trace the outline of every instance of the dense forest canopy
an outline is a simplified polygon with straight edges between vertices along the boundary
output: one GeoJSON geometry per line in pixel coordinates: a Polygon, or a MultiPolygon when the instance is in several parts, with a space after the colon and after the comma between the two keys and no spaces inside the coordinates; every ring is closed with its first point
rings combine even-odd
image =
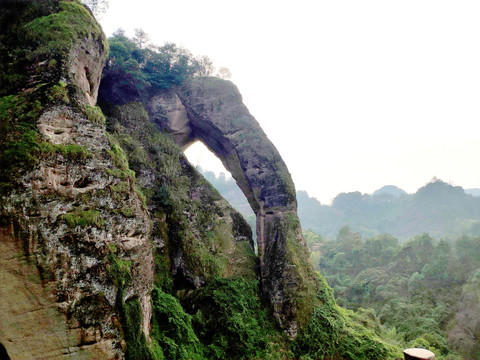
{"type": "Polygon", "coordinates": [[[454,355],[448,356],[455,347],[469,359],[477,359],[480,355],[480,348],[477,340],[480,335],[478,320],[480,316],[480,286],[480,237],[462,236],[452,243],[444,239],[437,240],[426,234],[418,235],[403,244],[389,234],[365,239],[358,233],[353,232],[347,227],[343,227],[334,240],[327,240],[312,232],[305,234],[313,253],[314,266],[322,273],[333,288],[337,302],[342,306],[355,309],[364,308],[374,309],[382,323],[392,329],[406,341],[416,346],[429,348],[435,352],[453,359],[454,355]],[[467,310],[472,318],[464,318],[464,314],[467,310]]]}

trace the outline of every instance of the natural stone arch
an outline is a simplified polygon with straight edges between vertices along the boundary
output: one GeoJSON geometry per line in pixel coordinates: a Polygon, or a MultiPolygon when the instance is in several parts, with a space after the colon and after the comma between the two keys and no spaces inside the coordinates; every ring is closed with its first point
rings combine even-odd
{"type": "Polygon", "coordinates": [[[148,105],[151,118],[161,129],[166,129],[174,136],[176,143],[185,149],[196,141],[201,141],[219,158],[242,190],[256,215],[257,221],[257,238],[259,258],[259,272],[263,294],[272,303],[275,316],[281,325],[293,338],[296,334],[298,324],[303,325],[307,322],[313,309],[316,287],[315,275],[308,259],[308,250],[302,235],[300,225],[296,211],[297,207],[294,184],[286,166],[274,145],[270,142],[258,123],[245,106],[238,90],[231,82],[213,78],[195,78],[179,87],[151,99],[148,105]],[[298,298],[302,298],[302,303],[299,307],[298,298]]]}

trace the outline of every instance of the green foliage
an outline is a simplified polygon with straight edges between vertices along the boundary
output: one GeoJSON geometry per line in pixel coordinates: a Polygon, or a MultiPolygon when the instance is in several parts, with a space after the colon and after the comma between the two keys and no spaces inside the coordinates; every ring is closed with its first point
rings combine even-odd
{"type": "Polygon", "coordinates": [[[3,162],[5,162],[9,165],[19,167],[23,165],[27,167],[36,161],[38,156],[40,153],[38,134],[35,130],[27,130],[31,127],[25,126],[18,126],[18,131],[22,128],[26,130],[21,136],[20,141],[15,141],[9,142],[2,158],[3,162]]]}
{"type": "Polygon", "coordinates": [[[68,94],[68,91],[66,87],[67,86],[65,82],[60,81],[59,83],[52,86],[47,92],[47,98],[51,104],[66,104],[70,102],[68,94]]]}
{"type": "Polygon", "coordinates": [[[120,173],[115,172],[115,170],[111,170],[110,173],[113,175],[120,175],[117,177],[124,178],[128,178],[135,179],[135,171],[130,170],[127,157],[121,147],[116,140],[111,136],[109,136],[109,139],[112,144],[109,153],[112,158],[114,166],[120,170],[120,173]]]}
{"type": "Polygon", "coordinates": [[[105,124],[106,122],[105,116],[103,114],[101,110],[98,106],[94,106],[86,105],[82,108],[82,111],[89,121],[90,120],[92,123],[97,124],[105,124]]]}
{"type": "Polygon", "coordinates": [[[115,285],[120,288],[124,288],[131,279],[131,275],[132,261],[120,259],[115,257],[115,255],[109,255],[110,264],[109,271],[115,285]]]}
{"type": "Polygon", "coordinates": [[[143,41],[137,41],[128,38],[121,32],[109,38],[110,50],[110,56],[103,74],[103,78],[99,93],[99,102],[107,104],[123,104],[133,101],[138,101],[164,89],[168,89],[172,86],[181,84],[182,82],[200,71],[201,65],[198,59],[194,58],[192,54],[186,50],[179,47],[172,43],[166,43],[162,46],[152,46],[144,47],[143,41]]]}
{"type": "Polygon", "coordinates": [[[141,328],[142,318],[142,314],[139,299],[135,298],[122,303],[121,311],[122,319],[122,327],[124,332],[124,336],[127,346],[125,356],[127,360],[135,360],[139,359],[146,360],[158,360],[151,352],[148,345],[144,334],[141,328]]]}
{"type": "Polygon", "coordinates": [[[93,34],[95,36],[102,34],[102,30],[82,4],[78,1],[60,1],[60,7],[59,12],[36,18],[24,26],[25,38],[30,42],[36,45],[34,50],[29,54],[30,59],[63,53],[74,45],[77,39],[82,38],[87,38],[93,34]]]}
{"type": "Polygon", "coordinates": [[[15,172],[23,168],[30,168],[35,162],[40,154],[39,139],[34,123],[41,114],[42,108],[40,101],[31,96],[11,95],[0,98],[0,162],[2,170],[1,177],[6,179],[15,172]]]}
{"type": "Polygon", "coordinates": [[[399,349],[389,345],[382,341],[373,330],[356,321],[358,317],[353,312],[345,311],[336,305],[331,290],[325,282],[325,287],[321,296],[324,302],[323,306],[315,307],[313,314],[307,326],[301,330],[294,344],[294,351],[297,356],[303,358],[322,359],[339,358],[347,360],[368,360],[392,358],[399,354],[399,349]]]}
{"type": "Polygon", "coordinates": [[[96,210],[87,210],[85,211],[75,211],[68,213],[64,214],[60,216],[61,220],[65,221],[69,227],[74,228],[78,226],[85,228],[87,227],[94,226],[100,228],[102,228],[105,222],[102,218],[100,212],[96,210]]]}
{"type": "Polygon", "coordinates": [[[168,187],[164,185],[162,185],[156,192],[153,200],[161,206],[165,208],[167,208],[171,205],[170,198],[170,192],[168,187]]]}
{"type": "Polygon", "coordinates": [[[154,283],[155,287],[164,292],[168,293],[172,291],[173,285],[173,280],[171,279],[169,267],[163,255],[156,253],[155,256],[155,262],[154,283]]]}
{"type": "Polygon", "coordinates": [[[126,350],[125,355],[126,359],[131,360],[143,359],[148,360],[160,360],[164,357],[157,357],[151,352],[142,329],[142,311],[138,298],[134,298],[124,301],[124,296],[125,290],[132,280],[131,273],[133,263],[131,260],[123,259],[118,257],[118,248],[114,243],[109,243],[107,257],[108,261],[107,268],[108,274],[112,282],[117,288],[117,293],[116,306],[119,312],[124,337],[126,344],[126,350]]]}
{"type": "Polygon", "coordinates": [[[86,147],[76,144],[70,144],[66,145],[60,144],[54,144],[47,142],[43,142],[39,144],[39,148],[42,155],[53,154],[59,154],[68,159],[75,160],[85,160],[92,157],[93,155],[86,147]]]}
{"type": "Polygon", "coordinates": [[[458,239],[453,245],[446,240],[437,241],[427,234],[417,236],[401,245],[396,239],[388,235],[383,235],[363,241],[360,236],[345,228],[337,236],[336,241],[323,240],[318,246],[321,250],[320,269],[334,289],[338,303],[351,308],[368,307],[375,309],[383,324],[396,332],[395,341],[402,346],[423,345],[426,340],[429,345],[424,347],[429,348],[441,359],[455,356],[461,360],[461,356],[454,353],[453,343],[447,343],[447,335],[455,324],[454,317],[457,310],[468,307],[475,308],[470,302],[475,291],[464,284],[480,266],[480,238],[464,236],[458,239]]]}
{"type": "Polygon", "coordinates": [[[40,140],[36,124],[46,104],[68,102],[68,94],[65,83],[60,82],[50,86],[45,84],[39,85],[31,91],[16,95],[11,95],[0,98],[0,150],[1,177],[6,181],[20,171],[29,169],[34,166],[41,157],[52,154],[59,154],[70,160],[85,160],[93,155],[86,148],[76,144],[64,145],[60,144],[56,145],[40,140]]]}
{"type": "Polygon", "coordinates": [[[265,358],[267,354],[265,349],[272,337],[276,336],[273,326],[268,320],[266,310],[262,308],[258,292],[258,282],[240,279],[215,279],[202,288],[197,290],[192,296],[183,300],[187,308],[193,315],[194,328],[199,338],[205,346],[205,357],[209,359],[240,359],[265,358]]]}
{"type": "Polygon", "coordinates": [[[167,359],[178,360],[199,360],[204,359],[202,350],[202,346],[195,333],[192,326],[192,317],[185,313],[178,300],[172,296],[164,293],[159,288],[155,288],[152,292],[153,315],[152,318],[152,331],[151,336],[154,342],[152,349],[154,353],[161,354],[167,359]]]}

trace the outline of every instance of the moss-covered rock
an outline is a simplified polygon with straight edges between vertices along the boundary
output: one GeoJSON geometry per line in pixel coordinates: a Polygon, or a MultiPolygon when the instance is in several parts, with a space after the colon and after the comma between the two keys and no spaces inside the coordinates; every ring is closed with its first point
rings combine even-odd
{"type": "MultiPolygon", "coordinates": [[[[2,293],[2,303],[9,305],[0,308],[2,324],[9,324],[0,330],[0,340],[11,358],[43,358],[71,352],[73,358],[121,358],[124,353],[120,311],[117,302],[130,304],[130,299],[137,299],[140,307],[136,316],[140,317],[141,332],[148,336],[151,312],[150,293],[153,286],[153,262],[149,217],[131,171],[122,152],[109,142],[101,113],[93,108],[107,49],[103,33],[90,12],[77,0],[67,1],[45,0],[25,2],[0,1],[0,180],[2,184],[0,196],[0,222],[15,231],[8,241],[15,245],[21,256],[38,269],[40,281],[46,290],[38,304],[37,320],[45,326],[40,332],[16,331],[29,308],[16,308],[10,296],[15,296],[26,305],[27,301],[21,293],[2,293]],[[42,341],[44,334],[56,334],[57,341],[42,341]],[[48,316],[64,322],[48,321],[48,316]]],[[[12,271],[2,267],[1,277],[12,271]]]]}
{"type": "Polygon", "coordinates": [[[195,288],[216,277],[244,277],[250,279],[256,278],[255,259],[251,230],[247,223],[187,161],[182,151],[174,142],[171,136],[160,131],[151,123],[149,115],[142,103],[135,102],[108,108],[107,123],[115,142],[124,149],[131,167],[137,175],[138,183],[146,195],[146,202],[152,215],[154,235],[154,241],[157,245],[158,256],[163,257],[175,280],[174,285],[176,290],[195,288]]]}

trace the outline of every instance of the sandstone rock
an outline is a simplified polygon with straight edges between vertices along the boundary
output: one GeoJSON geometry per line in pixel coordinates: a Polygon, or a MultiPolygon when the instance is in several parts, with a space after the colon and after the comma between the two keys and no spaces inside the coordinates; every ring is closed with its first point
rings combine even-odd
{"type": "Polygon", "coordinates": [[[195,78],[169,92],[151,97],[147,107],[153,122],[160,128],[170,131],[179,145],[185,148],[196,141],[201,141],[222,160],[224,165],[230,172],[245,195],[257,217],[257,237],[260,266],[260,275],[263,294],[273,304],[274,314],[282,328],[292,337],[296,336],[298,323],[305,325],[309,318],[316,299],[316,277],[308,260],[308,250],[302,235],[300,225],[296,211],[297,206],[294,186],[286,166],[278,152],[243,103],[240,93],[232,83],[215,78],[195,78]]]}
{"type": "Polygon", "coordinates": [[[4,55],[17,52],[23,55],[12,60],[11,68],[28,74],[16,85],[7,81],[2,89],[2,104],[7,111],[2,116],[2,124],[8,124],[11,131],[1,136],[2,180],[10,183],[2,192],[0,201],[1,245],[0,275],[2,282],[0,313],[0,341],[11,358],[38,358],[67,359],[86,358],[111,359],[123,357],[122,341],[123,331],[118,321],[119,313],[118,304],[129,299],[139,299],[142,313],[142,330],[148,338],[151,313],[150,294],[153,282],[153,261],[149,216],[121,150],[110,144],[99,112],[92,107],[96,100],[100,77],[106,58],[105,37],[97,23],[79,1],[51,1],[37,2],[4,1],[0,3],[0,25],[4,55]],[[23,36],[27,39],[21,43],[10,40],[23,36]],[[55,23],[70,18],[68,23],[55,23]]]}
{"type": "MultiPolygon", "coordinates": [[[[254,246],[250,227],[238,212],[232,208],[188,162],[180,148],[175,144],[170,136],[156,129],[142,103],[135,102],[111,107],[108,119],[113,135],[128,154],[132,169],[136,172],[138,182],[149,196],[147,200],[153,223],[153,234],[158,256],[166,260],[174,279],[174,287],[178,294],[183,294],[202,285],[207,281],[216,277],[242,277],[248,279],[256,279],[254,246]]],[[[184,118],[179,121],[184,123],[185,116],[174,108],[180,104],[178,98],[175,94],[162,100],[162,104],[172,104],[174,110],[170,111],[174,119],[184,118]]]]}

